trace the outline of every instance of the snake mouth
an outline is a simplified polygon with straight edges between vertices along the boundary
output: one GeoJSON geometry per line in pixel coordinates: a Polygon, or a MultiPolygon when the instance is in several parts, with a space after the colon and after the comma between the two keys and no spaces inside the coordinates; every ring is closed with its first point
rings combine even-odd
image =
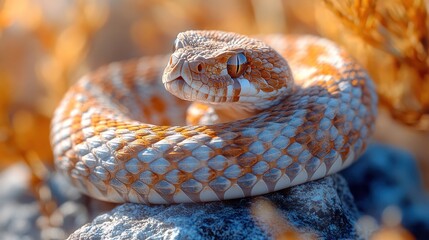
{"type": "Polygon", "coordinates": [[[197,76],[195,80],[192,75],[197,73],[191,71],[189,64],[185,59],[181,59],[173,55],[170,59],[170,62],[167,66],[162,78],[163,83],[166,90],[178,98],[189,101],[194,101],[206,104],[228,106],[231,104],[235,104],[248,105],[260,101],[262,96],[261,92],[250,81],[245,78],[232,78],[228,75],[220,75],[214,78],[206,78],[204,82],[201,76],[197,76]]]}
{"type": "Polygon", "coordinates": [[[171,93],[177,97],[188,101],[196,101],[201,100],[200,97],[202,97],[206,99],[208,98],[209,94],[205,94],[194,88],[181,76],[178,77],[173,79],[169,81],[164,83],[165,88],[171,93]]]}
{"type": "MultiPolygon", "coordinates": [[[[237,84],[234,84],[234,80],[229,79],[222,77],[213,80],[216,82],[219,87],[215,88],[197,78],[198,79],[192,79],[193,72],[189,66],[189,62],[179,56],[173,54],[170,59],[162,78],[162,81],[166,90],[175,96],[184,100],[204,103],[216,105],[222,103],[230,103],[238,101],[239,92],[237,92],[237,84]],[[236,97],[232,97],[234,93],[236,97]]],[[[213,81],[209,79],[206,81],[213,81]]]]}
{"type": "Polygon", "coordinates": [[[190,84],[186,80],[182,75],[171,80],[164,82],[164,85],[167,90],[168,91],[177,97],[189,101],[194,101],[212,104],[216,105],[222,103],[230,102],[231,101],[230,97],[225,96],[222,92],[214,92],[210,91],[208,87],[200,86],[200,88],[198,89],[190,84]]]}
{"type": "Polygon", "coordinates": [[[165,86],[168,91],[173,94],[180,98],[183,98],[183,90],[184,86],[188,85],[184,79],[181,76],[164,83],[165,86]]]}

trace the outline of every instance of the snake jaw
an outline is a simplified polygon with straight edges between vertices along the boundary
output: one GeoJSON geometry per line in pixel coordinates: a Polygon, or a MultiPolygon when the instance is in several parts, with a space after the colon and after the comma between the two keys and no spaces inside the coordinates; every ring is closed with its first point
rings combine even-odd
{"type": "MultiPolygon", "coordinates": [[[[243,107],[249,108],[249,104],[252,105],[262,99],[257,93],[262,93],[251,81],[243,77],[233,78],[228,75],[226,68],[226,64],[227,56],[224,63],[210,63],[210,60],[206,60],[208,69],[204,69],[204,72],[197,72],[194,65],[198,65],[198,61],[190,61],[184,58],[183,52],[176,52],[171,55],[170,60],[164,71],[162,79],[164,85],[167,91],[179,98],[189,101],[195,101],[217,106],[221,103],[229,105],[228,103],[243,107]],[[209,75],[210,70],[218,73],[209,75]]],[[[221,57],[225,57],[223,54],[221,57]]]]}
{"type": "Polygon", "coordinates": [[[167,91],[168,91],[177,97],[186,100],[191,101],[193,100],[189,99],[189,95],[188,94],[184,94],[186,93],[184,88],[186,88],[183,86],[189,86],[186,82],[182,77],[177,77],[177,78],[167,81],[169,82],[164,82],[164,85],[167,91]]]}
{"type": "Polygon", "coordinates": [[[229,85],[230,86],[234,85],[234,81],[228,75],[224,74],[215,78],[209,78],[206,73],[206,69],[199,69],[198,66],[205,66],[204,62],[200,59],[192,61],[184,58],[182,52],[174,52],[170,58],[170,60],[165,69],[162,79],[164,85],[167,91],[184,100],[191,101],[196,101],[213,104],[224,102],[229,102],[233,99],[227,99],[229,85]]]}

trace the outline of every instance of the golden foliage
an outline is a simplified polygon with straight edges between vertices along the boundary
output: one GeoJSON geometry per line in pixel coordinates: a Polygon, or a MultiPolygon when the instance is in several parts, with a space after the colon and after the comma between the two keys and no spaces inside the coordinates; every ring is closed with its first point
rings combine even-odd
{"type": "Polygon", "coordinates": [[[429,24],[428,7],[423,0],[398,0],[388,1],[366,0],[324,0],[325,4],[330,11],[319,11],[319,18],[326,20],[318,24],[323,34],[343,44],[366,67],[376,82],[382,106],[387,107],[395,118],[406,124],[413,125],[423,130],[429,130],[429,24]],[[333,24],[338,22],[343,24],[333,24]]]}
{"type": "Polygon", "coordinates": [[[102,26],[107,16],[107,8],[102,1],[93,0],[87,1],[83,0],[75,1],[71,5],[64,1],[59,1],[5,0],[0,3],[0,148],[0,169],[12,163],[19,161],[25,161],[31,170],[32,174],[30,187],[39,201],[42,215],[49,216],[55,211],[56,203],[50,198],[49,189],[44,183],[49,173],[48,168],[52,168],[53,159],[49,141],[50,121],[54,109],[71,83],[76,79],[80,69],[85,66],[85,57],[88,50],[88,42],[95,31],[102,26]]]}
{"type": "Polygon", "coordinates": [[[2,54],[0,62],[0,143],[1,165],[17,159],[25,159],[29,152],[37,154],[40,159],[50,162],[52,159],[49,141],[49,132],[50,118],[54,109],[68,87],[77,76],[79,69],[85,65],[84,59],[87,51],[88,41],[93,33],[103,24],[107,16],[107,8],[99,1],[76,1],[71,7],[64,1],[59,1],[55,4],[51,4],[45,1],[17,0],[4,0],[0,6],[0,39],[2,54]]]}

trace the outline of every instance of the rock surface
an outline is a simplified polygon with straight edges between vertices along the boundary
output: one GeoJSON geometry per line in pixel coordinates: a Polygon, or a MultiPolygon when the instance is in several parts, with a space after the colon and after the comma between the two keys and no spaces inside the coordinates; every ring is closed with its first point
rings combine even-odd
{"type": "Polygon", "coordinates": [[[329,177],[266,195],[262,197],[216,202],[196,204],[158,205],[149,206],[140,204],[124,204],[107,213],[96,218],[93,222],[82,227],[72,234],[68,239],[205,239],[269,239],[279,232],[275,225],[267,226],[260,215],[263,211],[252,211],[252,209],[259,208],[257,200],[265,199],[269,200],[281,218],[283,223],[278,222],[277,226],[287,225],[296,232],[303,233],[306,237],[310,233],[322,239],[355,239],[359,237],[355,228],[355,224],[358,217],[358,212],[354,204],[346,182],[340,175],[334,175],[329,177]]]}
{"type": "Polygon", "coordinates": [[[27,186],[28,176],[28,171],[24,165],[15,165],[0,173],[0,182],[2,186],[0,189],[0,235],[2,239],[38,239],[39,231],[35,223],[40,214],[38,205],[27,186]]]}
{"type": "Polygon", "coordinates": [[[400,210],[402,217],[402,225],[407,229],[418,239],[426,239],[429,235],[429,199],[421,183],[421,179],[415,159],[409,153],[395,148],[380,144],[372,144],[360,160],[355,163],[340,173],[345,177],[349,184],[350,189],[360,212],[373,217],[380,222],[382,222],[382,215],[384,210],[388,207],[392,206],[396,207],[400,210]]]}
{"type": "Polygon", "coordinates": [[[111,209],[112,207],[98,201],[89,199],[83,196],[61,176],[57,174],[51,174],[47,182],[47,186],[50,192],[48,195],[52,195],[58,208],[53,211],[49,217],[41,216],[39,203],[33,194],[33,190],[29,187],[30,172],[26,165],[22,164],[16,164],[0,172],[0,212],[0,239],[63,239],[78,228],[89,221],[102,212],[106,212],[106,208],[111,209]]]}

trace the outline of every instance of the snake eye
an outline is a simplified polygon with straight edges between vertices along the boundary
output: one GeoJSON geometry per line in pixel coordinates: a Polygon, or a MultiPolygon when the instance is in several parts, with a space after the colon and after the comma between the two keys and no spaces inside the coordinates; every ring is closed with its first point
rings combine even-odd
{"type": "Polygon", "coordinates": [[[178,50],[178,49],[183,47],[183,44],[180,40],[176,39],[173,44],[173,52],[177,50],[178,50]]]}
{"type": "Polygon", "coordinates": [[[242,75],[245,70],[246,70],[247,64],[248,63],[246,57],[243,53],[239,53],[237,54],[232,56],[228,59],[227,64],[227,69],[228,73],[232,78],[236,78],[242,75]]]}

